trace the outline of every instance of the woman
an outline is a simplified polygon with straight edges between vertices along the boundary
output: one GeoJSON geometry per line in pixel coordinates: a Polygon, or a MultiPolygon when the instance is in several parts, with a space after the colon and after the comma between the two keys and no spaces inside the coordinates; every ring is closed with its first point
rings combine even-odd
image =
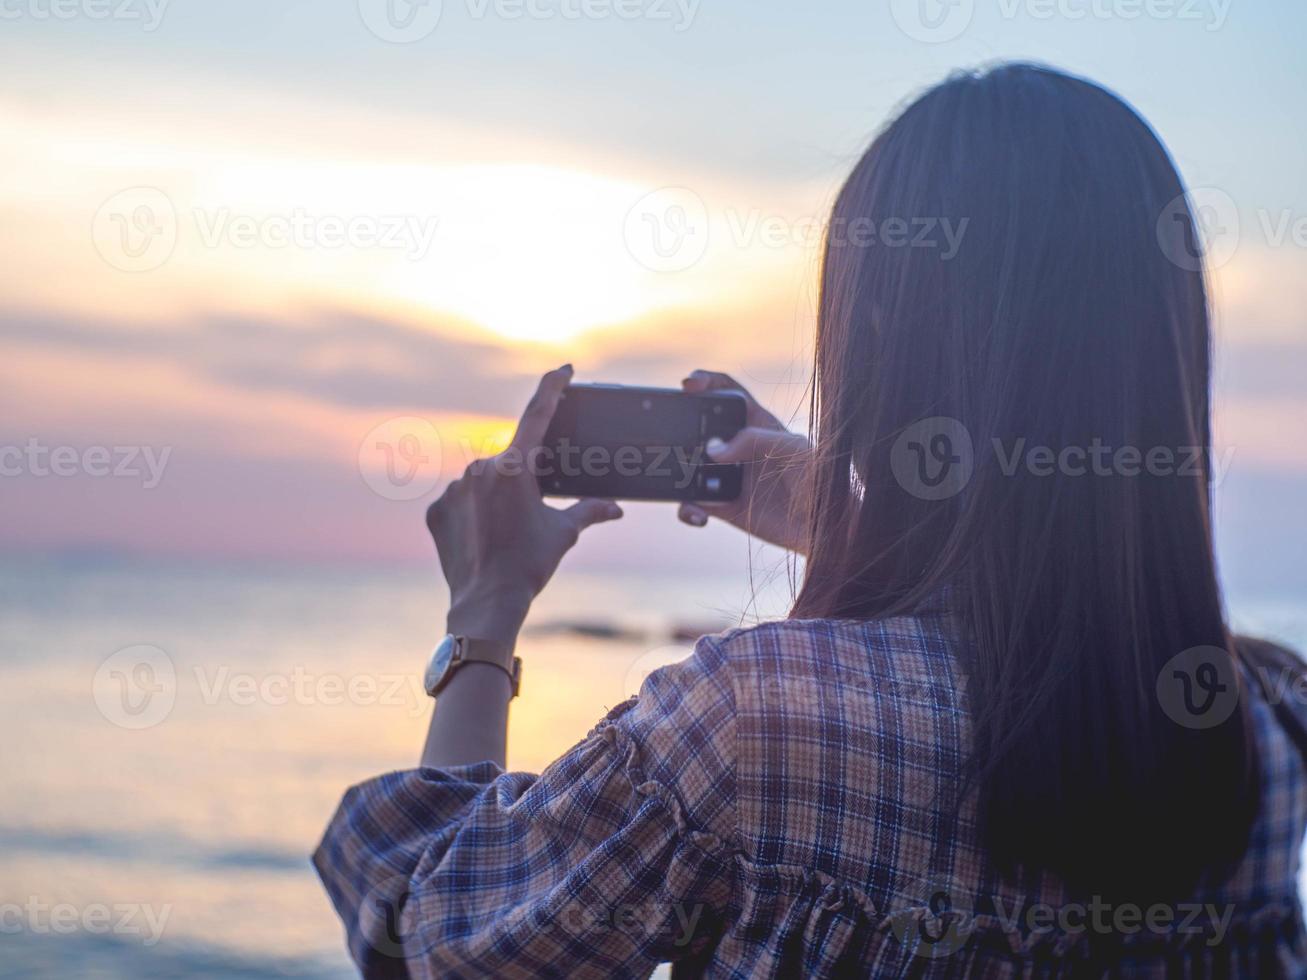
{"type": "MultiPolygon", "coordinates": [[[[706,976],[1271,976],[1307,974],[1296,878],[1307,813],[1300,705],[1283,696],[1298,661],[1269,645],[1233,642],[1225,625],[1213,554],[1210,512],[1209,328],[1204,281],[1179,177],[1158,139],[1128,106],[1098,86],[1041,67],[1014,65],[952,78],[910,105],[874,142],[837,197],[824,255],[810,449],[754,404],[749,429],[713,455],[749,467],[746,497],[718,515],[807,557],[802,587],[789,620],[703,638],[688,661],[660,671],[541,776],[502,773],[509,672],[470,662],[443,688],[420,770],[385,776],[349,791],[315,858],[363,971],[374,976],[643,976],[660,960],[706,976]],[[924,218],[966,228],[955,254],[889,236],[892,221],[919,227],[924,218]]],[[[532,477],[487,465],[454,484],[428,512],[451,595],[450,631],[507,651],[538,592],[583,528],[621,515],[615,504],[586,500],[562,512],[543,505],[532,477]]],[[[547,374],[521,422],[513,451],[537,446],[570,373],[547,374]]],[[[726,376],[696,371],[687,388],[738,387],[726,376]]],[[[687,505],[681,518],[702,525],[712,510],[687,505]]]]}

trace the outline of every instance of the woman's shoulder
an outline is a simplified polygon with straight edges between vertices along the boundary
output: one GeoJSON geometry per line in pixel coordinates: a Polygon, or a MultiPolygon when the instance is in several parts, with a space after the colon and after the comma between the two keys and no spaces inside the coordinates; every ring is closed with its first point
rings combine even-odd
{"type": "Polygon", "coordinates": [[[932,611],[907,615],[866,619],[780,619],[732,629],[705,637],[703,641],[717,648],[731,661],[819,661],[829,663],[831,654],[849,650],[904,659],[903,654],[917,654],[925,658],[952,652],[954,631],[946,618],[932,611]]]}
{"type": "Polygon", "coordinates": [[[808,686],[822,688],[837,685],[847,696],[861,692],[873,698],[901,695],[935,696],[936,690],[949,692],[949,703],[965,684],[956,663],[954,629],[944,618],[931,613],[861,620],[841,619],[790,619],[770,621],[709,636],[700,641],[721,668],[729,673],[743,706],[762,697],[768,705],[776,702],[770,695],[791,694],[808,686]]]}
{"type": "Polygon", "coordinates": [[[1244,635],[1234,636],[1235,648],[1246,667],[1257,673],[1259,681],[1274,679],[1286,682],[1307,678],[1307,663],[1300,654],[1288,646],[1266,638],[1244,635]]]}
{"type": "MultiPolygon", "coordinates": [[[[1276,741],[1287,741],[1292,748],[1293,769],[1299,772],[1307,761],[1307,663],[1292,649],[1277,642],[1258,637],[1235,636],[1234,645],[1246,682],[1246,688],[1253,699],[1253,721],[1264,756],[1273,748],[1276,741]]],[[[1271,769],[1273,775],[1286,768],[1283,764],[1276,766],[1273,751],[1271,759],[1264,758],[1264,769],[1271,769]]]]}

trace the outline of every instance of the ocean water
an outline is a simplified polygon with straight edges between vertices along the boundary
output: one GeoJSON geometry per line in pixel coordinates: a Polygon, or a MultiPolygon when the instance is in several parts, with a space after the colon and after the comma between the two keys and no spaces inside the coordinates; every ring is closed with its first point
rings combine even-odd
{"type": "MultiPolygon", "coordinates": [[[[415,765],[430,707],[417,682],[427,651],[442,631],[444,591],[434,569],[361,570],[26,559],[0,565],[0,977],[352,977],[338,922],[307,861],[344,788],[374,774],[415,765]]],[[[780,569],[751,580],[623,573],[585,574],[564,570],[536,605],[521,645],[526,668],[522,697],[512,707],[509,766],[537,771],[583,735],[608,708],[634,692],[645,673],[689,651],[685,636],[782,613],[789,590],[780,569]]],[[[1253,599],[1232,605],[1236,625],[1307,647],[1307,606],[1253,599]]]]}
{"type": "MultiPolygon", "coordinates": [[[[416,765],[431,705],[418,683],[430,647],[443,633],[445,590],[435,568],[386,571],[145,563],[24,560],[0,565],[0,977],[352,977],[337,919],[309,864],[309,856],[345,788],[375,774],[416,765]]],[[[536,771],[580,739],[607,709],[634,692],[647,672],[687,653],[690,645],[673,634],[715,630],[784,610],[785,584],[675,576],[584,574],[563,570],[536,605],[519,649],[526,663],[522,696],[512,706],[509,766],[536,771]]]]}

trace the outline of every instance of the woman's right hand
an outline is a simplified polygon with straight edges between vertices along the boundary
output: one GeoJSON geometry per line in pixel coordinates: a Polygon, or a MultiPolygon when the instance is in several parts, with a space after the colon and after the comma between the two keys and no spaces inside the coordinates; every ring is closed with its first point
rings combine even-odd
{"type": "Polygon", "coordinates": [[[708,443],[708,456],[715,463],[744,464],[744,478],[741,494],[736,500],[722,503],[697,502],[681,504],[678,515],[683,522],[698,527],[705,526],[710,516],[722,519],[770,543],[801,553],[806,549],[808,513],[808,469],[813,450],[807,437],[787,431],[778,419],[759,405],[739,383],[725,373],[696,370],[681,383],[685,392],[734,391],[743,395],[747,405],[746,426],[727,443],[714,439],[708,443]]]}

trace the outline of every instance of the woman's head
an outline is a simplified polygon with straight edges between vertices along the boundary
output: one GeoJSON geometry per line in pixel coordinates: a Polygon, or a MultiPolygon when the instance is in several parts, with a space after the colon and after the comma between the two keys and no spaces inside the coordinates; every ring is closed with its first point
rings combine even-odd
{"type": "Polygon", "coordinates": [[[982,817],[991,847],[1006,861],[1053,867],[1079,887],[1137,894],[1182,889],[1200,868],[1239,853],[1249,822],[1249,744],[1241,708],[1228,723],[1204,731],[1176,724],[1158,704],[1156,683],[1163,664],[1189,647],[1228,646],[1213,558],[1209,506],[1209,323],[1203,274],[1180,178],[1159,139],[1128,105],[1095,84],[1037,66],[1007,65],[952,77],[914,102],[875,140],[842,189],[834,208],[823,265],[813,422],[819,450],[808,564],[795,615],[867,617],[903,611],[942,586],[951,586],[970,635],[964,642],[982,817]]]}

